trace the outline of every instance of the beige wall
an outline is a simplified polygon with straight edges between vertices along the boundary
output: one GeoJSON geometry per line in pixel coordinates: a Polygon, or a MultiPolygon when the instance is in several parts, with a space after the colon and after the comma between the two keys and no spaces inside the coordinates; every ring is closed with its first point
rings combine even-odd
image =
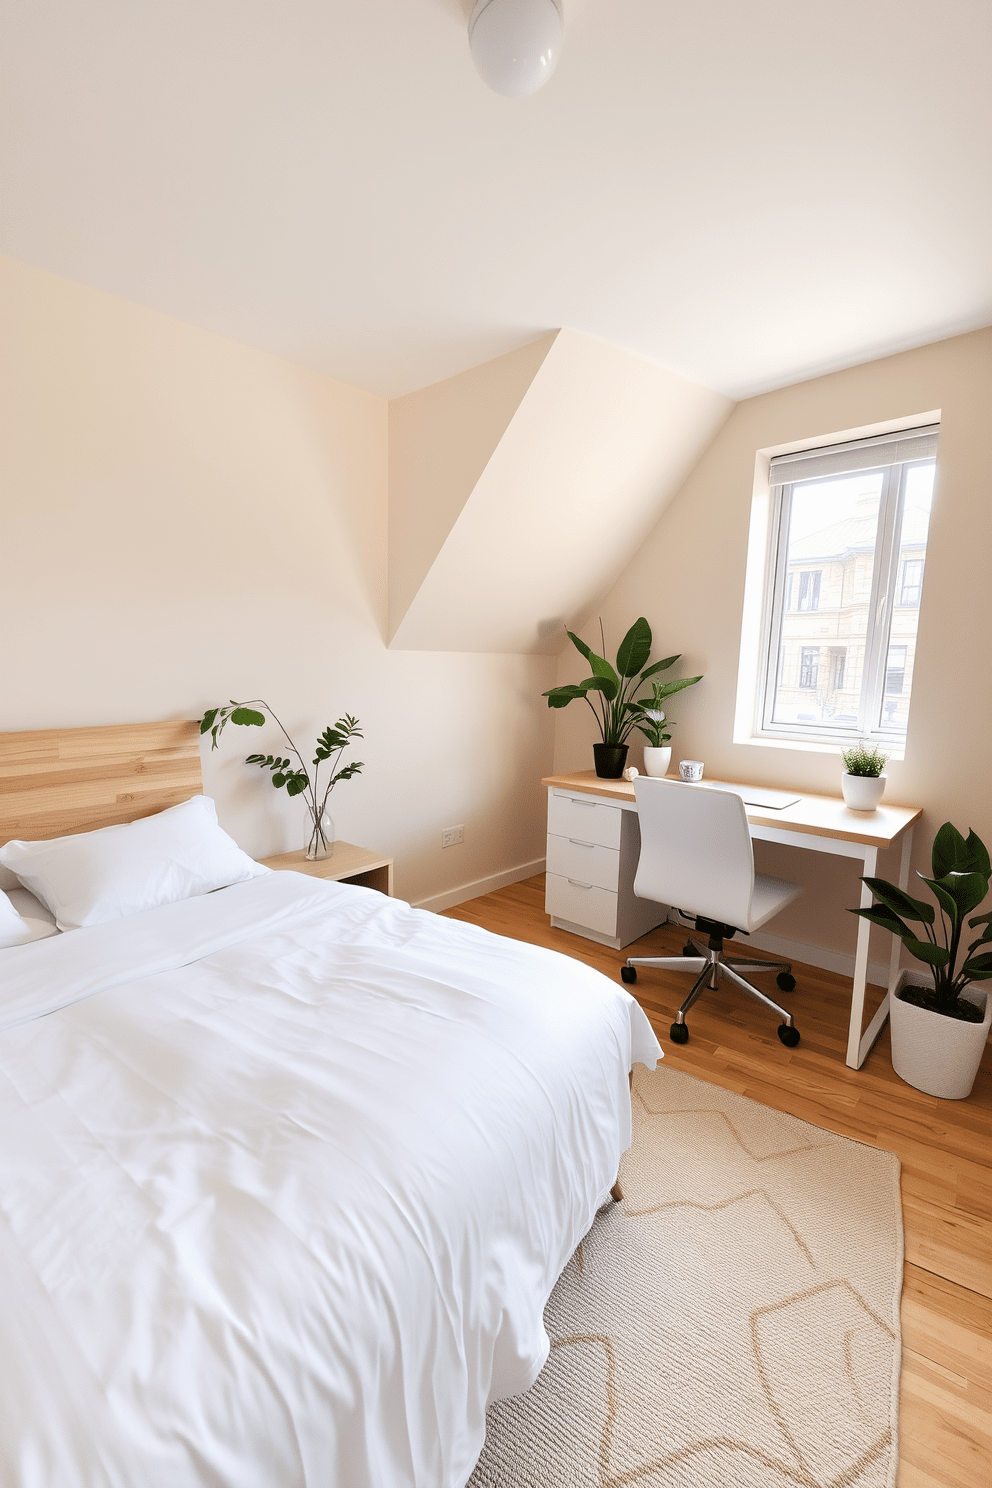
{"type": "MultiPolygon", "coordinates": [[[[699,757],[714,776],[838,794],[840,764],[838,755],[733,742],[747,539],[757,451],[941,409],[937,473],[906,756],[888,766],[887,800],[924,806],[924,824],[917,830],[916,867],[925,868],[932,835],[944,819],[975,830],[992,846],[992,788],[990,784],[992,609],[992,332],[983,330],[744,401],[736,408],[600,610],[613,645],[637,614],[646,614],[657,636],[656,656],[683,651],[686,671],[705,673],[705,681],[672,703],[674,757],[699,757]]],[[[856,904],[857,878],[844,860],[760,844],[758,868],[804,884],[806,893],[768,928],[782,936],[840,953],[853,947],[854,927],[845,907],[856,904]]],[[[594,728],[587,710],[575,703],[557,720],[555,765],[560,770],[589,767],[594,728]]],[[[570,649],[560,657],[559,681],[583,676],[581,660],[570,649]]],[[[592,642],[596,615],[590,615],[580,630],[592,642]]],[[[898,866],[889,860],[879,870],[894,877],[898,866]]],[[[629,762],[640,763],[639,744],[633,745],[629,762]]]]}
{"type": "MultiPolygon", "coordinates": [[[[420,901],[543,858],[543,802],[539,781],[550,765],[552,728],[539,694],[555,680],[553,658],[387,651],[387,402],[183,324],[9,261],[0,261],[0,576],[5,622],[0,693],[0,730],[195,716],[227,697],[267,697],[305,749],[320,728],[346,710],[360,716],[366,773],[336,790],[331,806],[341,837],[394,853],[398,893],[420,901]],[[441,826],[465,823],[465,845],[440,851],[441,826]]],[[[247,849],[261,855],[303,844],[305,812],[240,762],[252,747],[280,748],[276,732],[225,734],[221,751],[204,757],[206,788],[217,800],[222,822],[247,849]]]]}

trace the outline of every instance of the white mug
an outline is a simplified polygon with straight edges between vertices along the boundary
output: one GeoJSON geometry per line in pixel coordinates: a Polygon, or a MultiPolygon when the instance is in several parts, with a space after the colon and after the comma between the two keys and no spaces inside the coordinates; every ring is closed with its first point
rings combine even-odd
{"type": "Polygon", "coordinates": [[[683,781],[690,782],[697,782],[701,780],[703,775],[704,765],[702,761],[690,760],[682,760],[679,765],[680,776],[683,781]]]}

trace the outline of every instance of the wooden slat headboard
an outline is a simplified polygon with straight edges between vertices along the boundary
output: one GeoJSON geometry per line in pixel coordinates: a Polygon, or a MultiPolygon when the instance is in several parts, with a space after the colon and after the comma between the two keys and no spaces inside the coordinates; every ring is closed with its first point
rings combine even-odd
{"type": "Polygon", "coordinates": [[[131,821],[178,803],[202,791],[198,724],[194,721],[0,733],[0,845],[13,838],[39,840],[131,821]]]}

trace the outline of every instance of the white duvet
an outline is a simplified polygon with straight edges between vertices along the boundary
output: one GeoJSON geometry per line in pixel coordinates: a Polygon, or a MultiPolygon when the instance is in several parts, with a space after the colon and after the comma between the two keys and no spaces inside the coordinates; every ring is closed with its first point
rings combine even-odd
{"type": "Polygon", "coordinates": [[[653,1065],[661,1051],[641,1010],[622,988],[573,960],[425,913],[375,893],[280,872],[213,894],[1,953],[0,985],[0,1480],[5,1488],[316,1488],[463,1488],[483,1443],[487,1401],[528,1388],[548,1353],[541,1313],[556,1279],[612,1183],[631,1132],[627,1073],[633,1060],[653,1065]]]}

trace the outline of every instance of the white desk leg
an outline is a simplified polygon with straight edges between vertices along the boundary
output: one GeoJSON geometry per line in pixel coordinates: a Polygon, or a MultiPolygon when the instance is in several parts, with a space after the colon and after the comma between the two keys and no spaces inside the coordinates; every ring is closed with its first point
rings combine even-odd
{"type": "MultiPolygon", "coordinates": [[[[870,922],[859,916],[858,923],[858,932],[846,1061],[849,1068],[858,1069],[862,1061],[861,1051],[861,1034],[864,1008],[869,948],[870,922]]],[[[875,877],[877,864],[877,848],[865,846],[863,859],[864,865],[863,877],[875,877]]],[[[873,894],[863,883],[860,904],[862,908],[869,908],[873,901],[873,894]]]]}
{"type": "MultiPolygon", "coordinates": [[[[893,935],[890,956],[888,989],[880,1006],[860,1041],[858,1052],[858,1068],[862,1065],[878,1037],[889,1015],[890,1001],[899,972],[901,944],[899,937],[893,935]]],[[[911,825],[903,837],[898,887],[905,891],[908,885],[913,833],[911,825]]]]}

